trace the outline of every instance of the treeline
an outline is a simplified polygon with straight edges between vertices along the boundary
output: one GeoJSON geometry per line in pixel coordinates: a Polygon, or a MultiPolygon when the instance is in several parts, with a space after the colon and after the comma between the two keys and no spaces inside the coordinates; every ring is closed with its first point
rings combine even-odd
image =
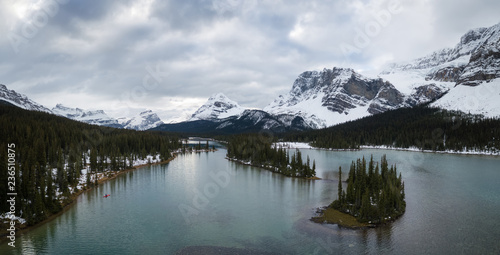
{"type": "Polygon", "coordinates": [[[382,223],[388,220],[397,218],[405,212],[406,204],[405,200],[404,185],[401,174],[397,175],[396,166],[388,167],[388,163],[385,154],[381,159],[380,165],[373,161],[373,156],[371,157],[367,167],[367,163],[364,157],[352,162],[348,176],[347,183],[347,189],[345,192],[342,187],[342,171],[339,167],[338,199],[333,202],[330,206],[335,209],[353,216],[360,222],[382,223]]]}
{"type": "Polygon", "coordinates": [[[10,106],[0,106],[0,158],[3,169],[0,173],[0,200],[5,202],[0,203],[0,213],[9,211],[6,195],[8,191],[7,156],[7,144],[15,144],[14,152],[15,166],[16,216],[20,216],[26,219],[28,225],[32,225],[61,210],[61,200],[56,199],[56,191],[62,193],[62,197],[70,198],[70,189],[75,191],[83,168],[87,167],[90,172],[87,176],[87,185],[93,185],[89,176],[108,170],[120,170],[130,167],[132,162],[139,158],[143,159],[148,155],[159,155],[164,160],[172,156],[171,152],[180,147],[178,137],[161,133],[143,132],[96,126],[78,122],[46,113],[29,111],[10,106]]]}
{"type": "Polygon", "coordinates": [[[209,145],[209,140],[205,141],[204,145],[202,145],[201,141],[198,141],[198,144],[189,144],[187,140],[185,140],[185,144],[183,141],[181,144],[181,151],[182,153],[196,151],[214,151],[216,150],[214,145],[213,144],[211,148],[209,145]]]}
{"type": "Polygon", "coordinates": [[[363,145],[382,145],[403,148],[415,147],[420,149],[440,151],[447,150],[455,151],[476,150],[495,152],[500,151],[500,119],[484,118],[479,116],[421,106],[412,108],[403,108],[386,112],[341,124],[328,128],[298,133],[290,133],[283,136],[284,140],[310,142],[313,146],[321,148],[356,149],[363,145]]]}
{"type": "Polygon", "coordinates": [[[247,135],[237,135],[228,138],[227,149],[227,157],[231,159],[235,159],[240,161],[249,162],[253,165],[258,166],[263,166],[271,171],[283,174],[287,176],[296,177],[313,177],[316,175],[315,166],[315,161],[311,162],[308,155],[304,163],[301,152],[297,149],[291,156],[288,149],[273,146],[272,141],[259,135],[245,134],[247,135]]]}

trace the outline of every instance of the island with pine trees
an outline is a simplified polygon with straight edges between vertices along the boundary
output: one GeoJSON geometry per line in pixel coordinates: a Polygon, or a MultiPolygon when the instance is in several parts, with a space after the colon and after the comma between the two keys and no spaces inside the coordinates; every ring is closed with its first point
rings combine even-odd
{"type": "Polygon", "coordinates": [[[276,173],[279,173],[289,177],[295,177],[313,179],[320,179],[316,177],[316,164],[313,159],[312,164],[308,155],[304,163],[300,150],[296,150],[294,153],[290,154],[286,148],[275,146],[270,139],[266,139],[258,135],[246,134],[232,136],[227,143],[227,153],[226,157],[228,160],[237,162],[242,164],[249,165],[266,169],[276,173]]]}
{"type": "Polygon", "coordinates": [[[367,227],[373,227],[388,222],[392,221],[404,214],[406,207],[404,185],[400,172],[398,177],[396,166],[389,167],[385,154],[381,159],[380,165],[373,161],[373,156],[371,156],[367,170],[367,163],[364,157],[351,164],[347,180],[347,189],[344,190],[342,184],[342,170],[339,166],[339,177],[337,199],[328,206],[318,211],[319,216],[311,218],[312,222],[323,223],[337,224],[342,227],[354,228],[367,227]]]}

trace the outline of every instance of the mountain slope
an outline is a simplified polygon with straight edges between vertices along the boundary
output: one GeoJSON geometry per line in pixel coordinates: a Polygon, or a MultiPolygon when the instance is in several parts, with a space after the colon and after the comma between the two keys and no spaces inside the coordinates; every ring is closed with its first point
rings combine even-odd
{"type": "Polygon", "coordinates": [[[500,23],[491,27],[472,29],[461,37],[460,41],[455,47],[439,50],[427,56],[402,64],[394,64],[379,76],[391,82],[402,91],[408,91],[431,85],[441,89],[444,93],[432,106],[453,110],[458,110],[468,113],[479,114],[490,117],[500,117],[500,23]]]}
{"type": "Polygon", "coordinates": [[[488,28],[482,28],[472,29],[461,37],[460,41],[455,47],[442,49],[434,52],[428,55],[405,63],[393,64],[381,73],[379,76],[394,83],[398,89],[403,90],[413,89],[415,86],[436,82],[442,85],[468,85],[473,86],[478,85],[482,82],[491,80],[500,77],[500,23],[488,28]]]}
{"type": "Polygon", "coordinates": [[[44,112],[51,113],[51,110],[35,102],[24,95],[20,94],[13,90],[9,90],[5,85],[0,84],[0,101],[3,101],[7,103],[27,110],[38,111],[44,112]]]}

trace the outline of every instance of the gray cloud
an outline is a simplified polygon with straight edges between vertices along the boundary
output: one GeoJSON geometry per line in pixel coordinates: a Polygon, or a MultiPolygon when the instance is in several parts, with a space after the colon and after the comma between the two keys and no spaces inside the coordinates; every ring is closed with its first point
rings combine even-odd
{"type": "Polygon", "coordinates": [[[0,25],[0,33],[10,36],[0,38],[0,82],[50,107],[60,102],[75,107],[101,109],[117,112],[125,112],[129,109],[157,109],[166,118],[173,118],[194,110],[213,93],[222,92],[246,107],[263,107],[278,95],[288,91],[296,77],[304,71],[343,66],[364,70],[378,69],[390,62],[406,60],[422,56],[440,48],[454,46],[462,34],[475,27],[490,26],[500,21],[497,14],[500,4],[496,1],[397,1],[398,11],[391,14],[389,20],[369,37],[369,42],[364,45],[357,44],[357,35],[384,13],[390,10],[393,0],[345,1],[262,1],[258,0],[138,1],[67,1],[57,5],[57,11],[52,15],[42,7],[58,2],[45,0],[35,4],[28,0],[0,0],[2,8],[0,14],[6,21],[0,25]],[[36,33],[26,36],[26,26],[35,24],[36,33]],[[355,46],[358,51],[346,53],[345,45],[355,46]],[[13,47],[12,36],[22,41],[13,47]]]}

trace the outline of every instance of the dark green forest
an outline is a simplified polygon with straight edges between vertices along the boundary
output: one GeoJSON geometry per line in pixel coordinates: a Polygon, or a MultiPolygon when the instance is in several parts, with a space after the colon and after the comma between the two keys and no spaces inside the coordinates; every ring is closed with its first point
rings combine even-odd
{"type": "Polygon", "coordinates": [[[274,172],[280,173],[287,176],[296,177],[313,177],[316,175],[315,166],[315,161],[311,162],[308,156],[304,163],[300,150],[296,150],[291,156],[286,148],[274,147],[271,140],[261,135],[255,134],[247,134],[245,135],[238,135],[229,137],[227,147],[227,157],[230,159],[235,159],[240,161],[249,162],[253,165],[266,168],[274,172]]]}
{"type": "MultiPolygon", "coordinates": [[[[32,225],[61,210],[63,205],[70,197],[70,189],[75,188],[78,183],[82,169],[88,165],[91,173],[86,177],[108,170],[120,171],[131,167],[130,162],[138,158],[142,159],[149,155],[159,155],[163,161],[172,157],[171,152],[180,147],[179,138],[175,136],[159,132],[143,132],[90,125],[46,113],[25,110],[15,107],[1,105],[0,110],[0,160],[4,170],[0,171],[0,200],[5,201],[8,187],[8,180],[7,164],[9,158],[15,159],[15,189],[17,193],[16,216],[20,216],[26,219],[28,225],[32,225]],[[56,199],[56,191],[61,192],[66,201],[56,199]],[[8,145],[14,145],[8,155],[8,145]]],[[[10,211],[7,203],[0,203],[0,212],[10,211]]],[[[94,185],[88,177],[87,185],[94,185]]]]}
{"type": "Polygon", "coordinates": [[[396,166],[389,167],[385,154],[381,159],[380,164],[374,162],[372,155],[367,167],[367,163],[364,157],[352,163],[348,175],[346,192],[342,187],[342,171],[339,167],[338,199],[333,202],[329,207],[354,216],[359,222],[380,223],[397,218],[405,212],[406,206],[404,188],[404,184],[400,173],[398,177],[396,166]]]}
{"type": "Polygon", "coordinates": [[[401,148],[415,147],[419,149],[439,151],[448,150],[454,151],[475,150],[494,152],[500,151],[500,119],[483,118],[479,116],[421,106],[412,108],[403,108],[386,112],[341,124],[328,128],[317,130],[284,134],[281,138],[288,141],[310,142],[313,146],[321,148],[350,149],[357,149],[362,145],[382,145],[401,148]]]}

